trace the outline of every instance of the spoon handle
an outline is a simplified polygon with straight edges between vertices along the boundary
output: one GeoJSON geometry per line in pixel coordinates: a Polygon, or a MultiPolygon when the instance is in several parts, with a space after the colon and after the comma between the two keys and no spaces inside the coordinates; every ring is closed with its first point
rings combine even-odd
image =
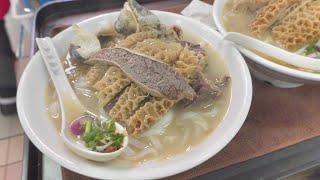
{"type": "Polygon", "coordinates": [[[293,53],[287,51],[274,46],[256,39],[250,37],[239,33],[233,32],[228,32],[223,38],[223,40],[227,40],[231,41],[236,44],[244,47],[252,49],[265,54],[269,56],[273,57],[289,64],[291,64],[302,68],[319,71],[320,69],[320,61],[319,59],[315,59],[308,57],[303,56],[293,53]]]}
{"type": "Polygon", "coordinates": [[[71,98],[73,103],[78,103],[80,106],[81,104],[73,90],[64,71],[64,69],[61,63],[61,61],[59,57],[53,44],[51,39],[47,37],[43,38],[37,38],[36,41],[38,45],[40,53],[41,53],[43,61],[44,61],[52,80],[55,87],[60,100],[64,100],[67,98],[71,98]]]}

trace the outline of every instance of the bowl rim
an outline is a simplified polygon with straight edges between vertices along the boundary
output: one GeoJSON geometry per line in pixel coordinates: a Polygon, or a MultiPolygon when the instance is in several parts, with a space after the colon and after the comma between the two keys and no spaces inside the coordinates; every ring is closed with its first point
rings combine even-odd
{"type": "MultiPolygon", "coordinates": [[[[260,56],[240,46],[236,45],[233,46],[236,46],[239,50],[239,51],[251,60],[259,64],[268,68],[287,75],[298,78],[310,80],[315,81],[320,81],[320,74],[316,73],[308,72],[295,69],[291,68],[275,63],[260,56]]],[[[224,8],[225,4],[230,0],[218,0],[220,1],[215,1],[213,5],[213,10],[212,14],[214,22],[219,32],[223,35],[225,35],[227,31],[225,30],[222,19],[222,12],[224,8]]]]}
{"type": "MultiPolygon", "coordinates": [[[[252,86],[251,77],[247,66],[240,53],[234,48],[235,53],[239,60],[240,67],[237,67],[243,72],[245,93],[243,96],[244,100],[238,110],[241,114],[237,118],[237,122],[229,127],[228,131],[233,133],[225,134],[224,140],[220,143],[220,147],[218,148],[217,152],[212,152],[206,156],[203,157],[197,161],[192,162],[176,168],[161,174],[162,175],[156,174],[147,178],[162,178],[174,175],[185,171],[191,169],[207,160],[212,157],[223,149],[233,138],[237,134],[239,130],[242,126],[246,118],[250,108],[252,97],[252,86]]],[[[36,135],[30,130],[30,126],[26,117],[25,112],[24,104],[22,101],[24,93],[22,85],[25,85],[27,80],[27,75],[31,70],[35,63],[37,58],[35,58],[39,52],[37,52],[32,58],[25,69],[21,77],[17,93],[17,106],[19,118],[23,128],[31,141],[40,151],[52,159],[60,165],[70,170],[86,176],[97,178],[96,174],[80,171],[80,169],[73,165],[68,164],[62,159],[56,157],[55,153],[44,147],[39,141],[36,135]]],[[[197,21],[187,17],[178,14],[162,11],[153,11],[156,15],[160,15],[167,16],[180,19],[182,21],[188,21],[196,25],[209,31],[218,37],[221,37],[221,34],[215,31],[209,27],[197,21]]],[[[119,14],[119,12],[114,12],[93,17],[79,23],[80,25],[110,15],[119,14]]],[[[70,27],[56,35],[53,39],[62,38],[60,34],[72,27],[70,27]]],[[[112,179],[118,179],[122,177],[112,177],[112,179]]],[[[230,104],[231,104],[233,97],[231,97],[230,104]]]]}

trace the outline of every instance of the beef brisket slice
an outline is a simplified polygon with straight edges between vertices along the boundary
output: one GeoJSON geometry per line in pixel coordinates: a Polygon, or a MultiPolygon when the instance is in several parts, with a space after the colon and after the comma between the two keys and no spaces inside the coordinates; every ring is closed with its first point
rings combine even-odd
{"type": "Polygon", "coordinates": [[[124,48],[107,48],[101,50],[90,58],[86,63],[91,64],[99,63],[103,62],[107,64],[115,65],[122,69],[129,79],[130,79],[142,88],[146,92],[155,97],[162,97],[174,100],[188,99],[192,100],[196,94],[195,92],[184,77],[174,70],[174,68],[169,65],[156,60],[149,57],[124,48]]]}

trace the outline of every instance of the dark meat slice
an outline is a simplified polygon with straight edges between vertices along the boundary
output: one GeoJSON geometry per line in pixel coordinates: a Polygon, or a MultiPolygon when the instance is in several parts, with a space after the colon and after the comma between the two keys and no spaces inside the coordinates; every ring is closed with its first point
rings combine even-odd
{"type": "Polygon", "coordinates": [[[125,91],[126,88],[123,88],[116,96],[112,98],[112,99],[109,103],[104,106],[104,110],[109,113],[109,112],[115,105],[118,101],[120,97],[125,91]]]}
{"type": "Polygon", "coordinates": [[[208,57],[206,53],[201,44],[194,44],[190,42],[185,41],[181,41],[180,43],[183,47],[187,47],[189,50],[194,52],[198,59],[198,63],[196,72],[202,72],[204,69],[208,64],[208,57]]]}
{"type": "Polygon", "coordinates": [[[194,44],[186,41],[182,41],[180,42],[182,46],[188,46],[190,50],[194,51],[195,52],[197,56],[201,54],[204,55],[205,55],[205,51],[202,49],[200,44],[194,44]]]}
{"type": "Polygon", "coordinates": [[[80,48],[80,46],[76,46],[72,44],[71,43],[69,50],[69,52],[71,60],[73,60],[79,62],[83,62],[85,59],[82,57],[81,56],[77,51],[78,48],[80,48]]]}
{"type": "Polygon", "coordinates": [[[220,79],[215,83],[210,82],[204,75],[203,73],[199,73],[194,76],[196,77],[191,78],[190,83],[191,87],[193,87],[197,93],[197,95],[200,95],[204,93],[208,93],[213,95],[218,96],[222,93],[223,87],[225,87],[228,83],[231,77],[225,76],[220,79]]]}
{"type": "Polygon", "coordinates": [[[193,100],[196,94],[185,78],[177,72],[176,72],[174,68],[167,64],[158,61],[152,58],[139,53],[134,52],[128,49],[122,48],[107,48],[101,50],[86,61],[87,64],[104,63],[114,65],[122,69],[126,76],[134,82],[144,91],[155,97],[167,98],[171,100],[178,100],[185,99],[193,100]]]}
{"type": "Polygon", "coordinates": [[[231,77],[225,76],[220,79],[215,83],[210,82],[204,75],[202,72],[198,73],[192,77],[191,78],[189,83],[191,87],[195,90],[197,95],[195,99],[193,100],[188,100],[186,99],[180,102],[179,104],[185,107],[186,107],[192,104],[195,100],[199,100],[208,98],[212,98],[213,99],[219,96],[220,96],[223,91],[224,87],[225,87],[229,84],[230,78],[231,77]]]}

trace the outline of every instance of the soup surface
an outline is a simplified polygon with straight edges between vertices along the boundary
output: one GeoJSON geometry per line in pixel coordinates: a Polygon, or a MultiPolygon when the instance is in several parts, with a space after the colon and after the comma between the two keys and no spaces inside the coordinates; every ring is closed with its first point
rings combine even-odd
{"type": "MultiPolygon", "coordinates": [[[[169,159],[176,154],[188,151],[196,145],[200,143],[211,133],[215,130],[226,114],[230,102],[231,86],[231,81],[221,95],[213,100],[201,101],[196,101],[186,108],[176,105],[158,122],[161,128],[155,128],[150,131],[162,131],[156,135],[147,135],[137,138],[130,137],[128,146],[122,155],[111,163],[118,163],[122,166],[127,165],[134,165],[146,163],[149,160],[156,160],[169,159]]],[[[92,87],[88,87],[85,82],[85,76],[90,66],[84,64],[73,62],[68,55],[63,63],[70,82],[77,95],[85,107],[95,114],[100,114],[100,119],[105,119],[109,118],[108,113],[98,106],[99,102],[95,91],[92,87]]],[[[184,31],[183,40],[196,44],[200,43],[202,48],[205,50],[209,59],[208,64],[204,72],[205,76],[213,82],[224,76],[230,76],[227,67],[219,53],[203,39],[193,34],[184,31]]],[[[47,110],[53,125],[59,133],[61,123],[61,116],[57,96],[53,85],[49,79],[46,97],[47,110]]],[[[80,143],[78,139],[74,139],[80,143]]]]}

